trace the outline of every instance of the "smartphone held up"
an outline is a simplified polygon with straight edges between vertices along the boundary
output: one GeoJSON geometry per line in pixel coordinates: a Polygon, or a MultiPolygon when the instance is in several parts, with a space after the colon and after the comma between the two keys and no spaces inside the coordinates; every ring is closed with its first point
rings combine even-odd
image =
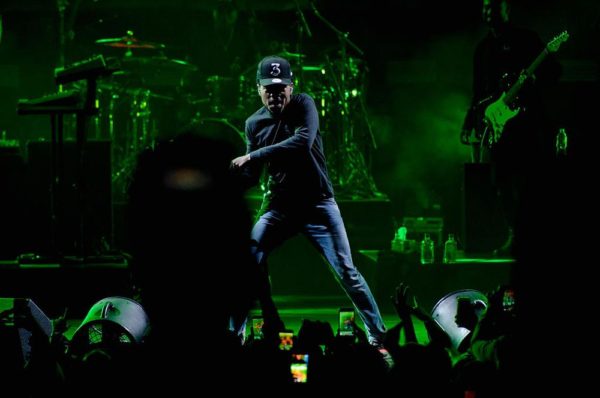
{"type": "Polygon", "coordinates": [[[355,333],[355,314],[354,309],[350,308],[340,308],[338,312],[338,332],[339,336],[353,337],[355,333]]]}

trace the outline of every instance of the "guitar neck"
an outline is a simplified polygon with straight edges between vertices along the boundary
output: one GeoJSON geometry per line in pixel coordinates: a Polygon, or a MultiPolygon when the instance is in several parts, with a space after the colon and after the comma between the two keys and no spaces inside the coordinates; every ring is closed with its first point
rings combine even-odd
{"type": "Polygon", "coordinates": [[[547,56],[549,52],[547,48],[544,49],[536,58],[526,70],[522,72],[515,83],[506,93],[504,97],[504,103],[508,105],[512,103],[521,89],[526,80],[531,76],[547,56]]]}

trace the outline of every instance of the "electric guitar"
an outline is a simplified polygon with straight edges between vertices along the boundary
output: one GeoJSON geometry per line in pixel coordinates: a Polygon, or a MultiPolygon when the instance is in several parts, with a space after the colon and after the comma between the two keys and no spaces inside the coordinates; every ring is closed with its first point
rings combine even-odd
{"type": "MultiPolygon", "coordinates": [[[[482,137],[482,141],[490,147],[499,140],[503,132],[506,123],[517,115],[521,109],[515,106],[515,100],[524,83],[532,76],[534,72],[546,57],[550,53],[556,52],[562,43],[569,39],[568,31],[564,31],[549,42],[528,68],[522,71],[512,86],[502,93],[500,97],[485,108],[484,117],[485,128],[482,137]]],[[[479,105],[484,107],[491,97],[480,102],[479,105]]]]}

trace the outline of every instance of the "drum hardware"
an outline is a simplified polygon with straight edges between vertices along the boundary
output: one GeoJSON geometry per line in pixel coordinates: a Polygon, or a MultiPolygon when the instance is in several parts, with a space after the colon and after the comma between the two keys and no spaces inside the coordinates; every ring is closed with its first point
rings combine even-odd
{"type": "MultiPolygon", "coordinates": [[[[350,48],[360,56],[365,54],[349,37],[349,33],[341,31],[322,15],[315,5],[310,3],[313,14],[337,36],[339,43],[339,59],[332,59],[326,55],[326,61],[321,69],[322,77],[326,83],[321,86],[317,85],[318,90],[315,101],[324,105],[320,110],[320,114],[325,120],[322,125],[327,133],[324,137],[329,148],[337,148],[328,156],[333,182],[341,195],[346,194],[353,198],[365,198],[381,196],[376,187],[370,172],[370,165],[368,153],[371,149],[376,149],[376,144],[364,102],[364,87],[366,68],[360,58],[354,58],[347,53],[350,48]]],[[[316,67],[305,66],[301,69],[301,73],[317,71],[316,67]]]]}
{"type": "Polygon", "coordinates": [[[214,75],[206,77],[206,86],[207,98],[194,99],[194,103],[200,106],[199,110],[201,114],[212,117],[223,118],[238,120],[246,118],[249,113],[250,101],[256,100],[254,80],[248,79],[242,74],[237,77],[214,75]]]}
{"type": "Polygon", "coordinates": [[[213,75],[208,77],[206,81],[210,102],[210,109],[213,114],[221,114],[235,105],[234,103],[237,98],[231,95],[236,92],[235,82],[234,82],[233,78],[216,75],[213,75]]]}
{"type": "Polygon", "coordinates": [[[127,200],[127,190],[140,152],[149,147],[153,147],[159,139],[164,139],[178,130],[179,105],[182,101],[182,90],[189,82],[191,74],[197,71],[198,67],[184,60],[166,57],[163,52],[166,48],[165,44],[138,39],[130,29],[123,37],[96,39],[95,44],[107,47],[127,50],[120,60],[122,72],[113,75],[110,81],[106,81],[100,88],[99,114],[95,121],[98,136],[108,137],[112,141],[113,198],[116,202],[127,200]],[[132,53],[136,50],[146,51],[143,56],[132,53]]]}
{"type": "Polygon", "coordinates": [[[124,89],[119,92],[112,92],[108,99],[107,110],[105,117],[108,121],[109,133],[113,143],[113,152],[112,156],[113,170],[112,180],[114,197],[117,202],[126,199],[130,179],[136,166],[137,158],[144,149],[154,147],[158,134],[158,121],[155,115],[153,100],[168,101],[173,101],[173,97],[153,93],[150,89],[124,89]]]}

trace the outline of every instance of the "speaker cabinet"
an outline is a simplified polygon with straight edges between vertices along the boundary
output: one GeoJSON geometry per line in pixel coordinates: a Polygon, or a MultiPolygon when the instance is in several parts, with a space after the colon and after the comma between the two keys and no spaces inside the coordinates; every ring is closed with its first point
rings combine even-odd
{"type": "Polygon", "coordinates": [[[109,141],[88,141],[80,155],[75,142],[65,141],[61,148],[57,148],[56,166],[54,168],[50,142],[44,141],[28,142],[28,177],[29,237],[30,251],[44,254],[85,255],[100,254],[112,244],[112,215],[110,145],[109,141]],[[58,178],[60,183],[53,193],[52,178],[58,178]]]}
{"type": "Polygon", "coordinates": [[[0,319],[0,354],[1,352],[0,369],[7,371],[17,371],[25,366],[31,359],[33,350],[36,349],[40,351],[49,349],[48,343],[53,331],[53,326],[52,322],[34,302],[33,300],[26,298],[0,298],[0,312],[9,313],[9,322],[6,322],[6,318],[0,319]]]}
{"type": "Polygon", "coordinates": [[[2,219],[0,231],[0,259],[10,260],[15,258],[18,254],[22,253],[24,246],[24,231],[26,223],[24,221],[25,214],[24,202],[25,196],[24,192],[25,182],[25,162],[17,147],[0,147],[0,209],[2,209],[2,219]]]}
{"type": "Polygon", "coordinates": [[[465,163],[464,168],[464,241],[466,253],[483,253],[490,252],[501,246],[506,238],[507,225],[502,216],[501,209],[496,190],[492,182],[492,169],[490,164],[484,163],[465,163]]]}

